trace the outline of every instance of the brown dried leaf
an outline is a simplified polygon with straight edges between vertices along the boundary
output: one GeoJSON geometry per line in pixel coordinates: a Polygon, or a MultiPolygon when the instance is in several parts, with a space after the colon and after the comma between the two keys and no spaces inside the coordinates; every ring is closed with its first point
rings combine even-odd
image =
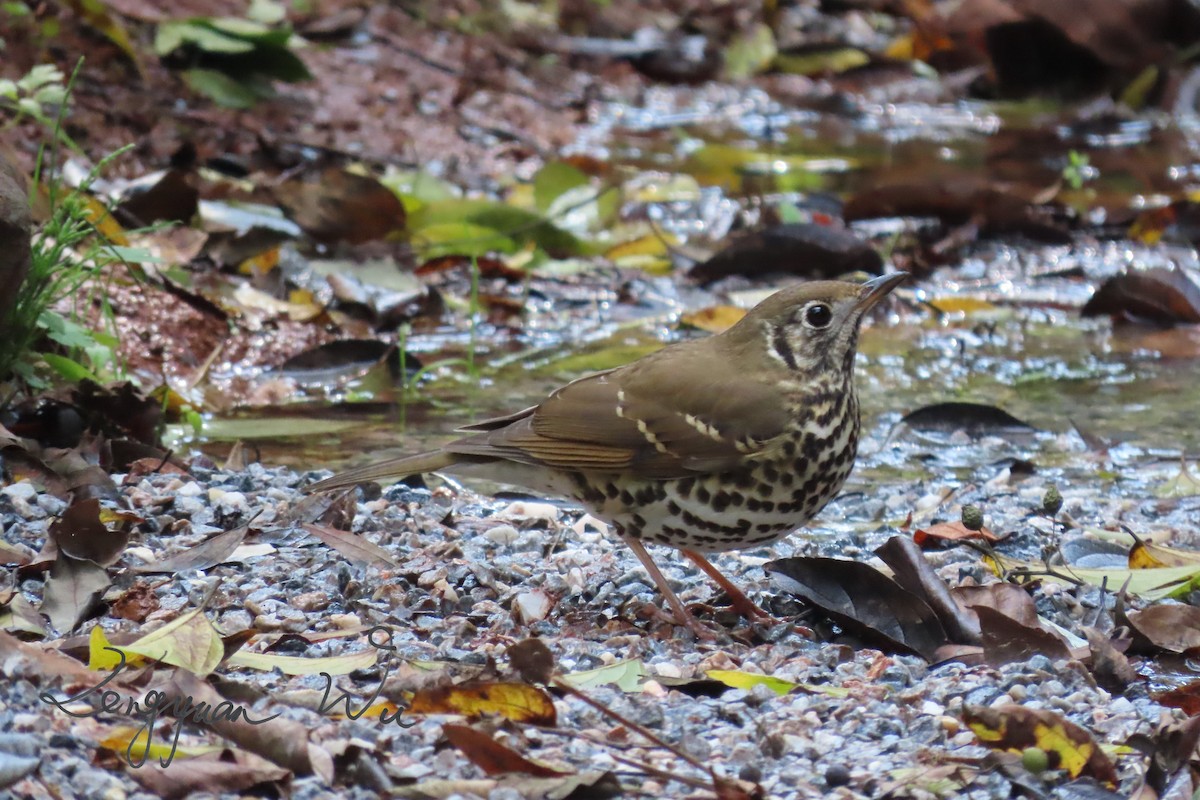
{"type": "Polygon", "coordinates": [[[329,169],[322,174],[319,182],[295,180],[285,182],[275,191],[275,199],[288,215],[316,241],[329,244],[337,242],[359,244],[383,238],[405,227],[406,217],[403,205],[394,193],[374,178],[337,169],[329,169]]]}
{"type": "Polygon", "coordinates": [[[112,583],[104,568],[90,561],[75,559],[61,553],[52,566],[46,584],[40,611],[48,617],[51,623],[59,632],[66,633],[72,631],[86,618],[95,606],[101,594],[112,583]]]}
{"type": "Polygon", "coordinates": [[[128,543],[128,533],[123,525],[116,530],[110,530],[101,519],[102,509],[98,498],[93,497],[72,503],[58,520],[50,525],[50,534],[54,539],[61,553],[78,560],[87,560],[101,567],[114,563],[121,555],[128,543]]]}
{"type": "Polygon", "coordinates": [[[1072,655],[1066,643],[1056,635],[1040,627],[1025,625],[997,610],[984,606],[973,608],[979,619],[985,661],[993,666],[1028,660],[1032,655],[1041,654],[1055,660],[1071,659],[1072,655]]]}
{"type": "Polygon", "coordinates": [[[794,557],[770,562],[764,565],[776,586],[818,608],[849,632],[893,652],[913,653],[929,660],[948,638],[938,617],[924,601],[872,567],[856,561],[816,557],[794,557]]]}
{"type": "Polygon", "coordinates": [[[141,573],[175,573],[193,570],[203,570],[226,561],[243,542],[249,531],[248,527],[242,526],[218,534],[193,547],[166,559],[132,567],[133,571],[141,573]]]}
{"type": "Polygon", "coordinates": [[[447,739],[456,747],[474,764],[484,771],[486,775],[492,776],[510,773],[521,773],[541,777],[552,777],[565,775],[570,773],[552,769],[536,763],[528,759],[484,733],[468,726],[452,724],[444,724],[443,732],[447,739]]]}
{"type": "Polygon", "coordinates": [[[1126,315],[1166,324],[1185,323],[1200,323],[1200,285],[1190,272],[1180,269],[1169,269],[1158,267],[1146,270],[1128,271],[1107,280],[1093,295],[1080,311],[1083,316],[1126,315]]]}
{"type": "MultiPolygon", "coordinates": [[[[328,785],[334,780],[334,765],[330,753],[309,741],[310,730],[300,723],[273,715],[267,709],[255,714],[248,713],[238,718],[230,719],[223,715],[212,715],[204,720],[201,727],[209,729],[239,746],[301,776],[315,774],[328,785]]],[[[230,702],[205,681],[186,671],[176,670],[163,692],[173,703],[190,697],[195,704],[206,703],[213,709],[224,702],[227,708],[230,702]]]]}
{"type": "Polygon", "coordinates": [[[937,541],[944,542],[954,542],[964,540],[979,540],[991,543],[998,542],[1001,538],[985,526],[979,530],[971,530],[966,528],[961,521],[938,523],[915,531],[913,535],[913,541],[923,547],[930,545],[937,541]]]}
{"type": "Polygon", "coordinates": [[[1144,650],[1163,650],[1174,653],[1185,653],[1200,648],[1200,608],[1188,605],[1172,604],[1150,605],[1141,611],[1130,612],[1126,617],[1133,630],[1135,645],[1144,650]]]}
{"type": "Polygon", "coordinates": [[[365,566],[376,564],[395,567],[399,565],[393,556],[386,550],[353,533],[310,523],[300,526],[307,532],[328,546],[336,550],[355,566],[365,566]]]}

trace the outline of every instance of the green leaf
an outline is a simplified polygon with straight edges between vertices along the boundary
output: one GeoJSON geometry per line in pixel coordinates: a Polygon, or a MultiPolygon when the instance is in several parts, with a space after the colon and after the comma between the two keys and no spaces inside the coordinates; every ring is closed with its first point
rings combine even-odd
{"type": "Polygon", "coordinates": [[[770,68],[777,54],[777,49],[774,34],[769,26],[760,23],[737,35],[725,50],[725,76],[732,80],[742,80],[763,72],[770,68]]]}
{"type": "Polygon", "coordinates": [[[256,44],[243,37],[219,31],[202,19],[198,21],[163,22],[156,33],[155,50],[158,55],[165,56],[184,44],[190,44],[207,53],[222,54],[241,54],[253,52],[256,44]]]}
{"type": "Polygon", "coordinates": [[[450,222],[431,225],[414,231],[410,242],[424,261],[446,255],[479,256],[495,252],[510,254],[516,252],[519,248],[513,240],[503,235],[493,228],[468,222],[450,222]]]}
{"type": "Polygon", "coordinates": [[[581,254],[584,250],[583,244],[573,235],[556,227],[534,212],[492,201],[476,199],[456,199],[429,203],[409,216],[409,228],[415,231],[446,223],[465,223],[481,226],[521,244],[532,241],[549,253],[558,257],[581,254]]]}
{"type": "Polygon", "coordinates": [[[587,186],[589,182],[588,176],[576,167],[562,161],[553,161],[544,165],[536,174],[533,180],[534,202],[536,208],[544,214],[548,212],[556,199],[570,190],[582,186],[587,186]]]}
{"type": "Polygon", "coordinates": [[[40,357],[53,370],[69,382],[77,383],[85,379],[98,383],[102,383],[101,379],[85,366],[69,358],[60,355],[49,353],[41,353],[40,357]]]}
{"type": "Polygon", "coordinates": [[[606,685],[614,685],[622,691],[630,693],[641,691],[641,679],[647,675],[644,665],[640,659],[628,659],[595,669],[570,673],[562,676],[562,680],[577,689],[584,690],[606,685]]]}
{"type": "Polygon", "coordinates": [[[1154,490],[1154,496],[1162,498],[1174,498],[1200,495],[1200,481],[1191,472],[1186,461],[1182,461],[1178,474],[1154,490]]]}
{"type": "Polygon", "coordinates": [[[251,107],[261,98],[257,91],[219,71],[204,69],[190,69],[181,74],[185,82],[192,90],[208,97],[221,106],[236,109],[246,109],[251,107]]]}

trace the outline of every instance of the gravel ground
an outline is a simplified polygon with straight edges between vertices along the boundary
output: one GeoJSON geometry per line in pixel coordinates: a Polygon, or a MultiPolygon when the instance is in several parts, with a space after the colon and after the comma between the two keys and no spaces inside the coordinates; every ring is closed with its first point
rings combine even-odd
{"type": "MultiPolygon", "coordinates": [[[[217,584],[208,615],[223,634],[244,630],[304,636],[377,625],[387,626],[401,659],[437,660],[457,676],[496,664],[504,671],[508,645],[532,635],[543,639],[562,674],[593,669],[624,659],[640,658],[647,672],[640,694],[605,685],[586,690],[590,697],[728,777],[757,783],[769,798],[858,797],[1011,796],[1014,777],[999,768],[959,717],[963,705],[1017,704],[1061,712],[1108,744],[1151,731],[1175,714],[1152,701],[1141,683],[1117,697],[1099,688],[1082,664],[1038,656],[999,668],[926,663],[917,657],[885,654],[847,640],[811,641],[780,627],[700,643],[662,617],[659,600],[633,556],[569,508],[525,500],[497,500],[433,479],[433,489],[396,485],[350,505],[312,499],[297,489],[326,473],[301,474],[254,465],[241,473],[194,465],[189,474],[128,477],[119,491],[143,518],[104,598],[113,602],[141,584],[150,587],[158,605],[143,622],[117,619],[110,610],[97,620],[111,638],[123,631],[142,634],[197,606],[217,584]],[[271,545],[206,570],[141,576],[127,567],[181,553],[215,533],[249,523],[253,527],[245,545],[271,545]],[[352,508],[355,535],[388,551],[395,565],[360,567],[297,527],[297,521],[348,516],[352,508]],[[739,669],[818,686],[781,697],[764,686],[720,691],[699,681],[709,669],[739,669]],[[966,782],[968,789],[935,790],[934,777],[966,782]]],[[[442,737],[443,716],[419,717],[412,728],[318,714],[313,699],[325,683],[319,676],[292,677],[223,666],[217,672],[250,709],[279,711],[304,725],[313,743],[342,743],[336,790],[313,775],[290,780],[290,797],[375,797],[436,779],[481,781],[485,775],[442,737]]],[[[96,748],[105,728],[122,721],[111,714],[75,721],[38,699],[48,677],[23,671],[9,660],[0,698],[0,751],[40,758],[38,770],[10,788],[13,797],[150,797],[130,771],[96,748]]],[[[574,770],[612,770],[630,794],[649,796],[712,796],[668,776],[705,776],[572,696],[559,696],[554,730],[498,722],[486,724],[504,743],[542,762],[574,770]],[[617,758],[653,765],[664,773],[649,776],[617,758]]],[[[833,523],[768,549],[721,556],[716,562],[776,614],[796,610],[796,601],[772,591],[760,564],[788,552],[870,558],[869,549],[897,531],[886,522],[903,509],[934,509],[939,482],[918,481],[847,493],[823,515],[833,523]]],[[[956,503],[988,498],[989,526],[1014,533],[1003,549],[1026,556],[1040,547],[1032,513],[1045,478],[1013,478],[1006,466],[990,464],[939,513],[946,519],[956,503]]],[[[17,483],[0,491],[0,512],[9,542],[38,552],[61,501],[17,483]]],[[[1037,597],[1041,614],[1075,631],[1096,619],[1099,592],[1047,591],[1037,597]]],[[[686,604],[714,601],[711,584],[661,549],[658,558],[686,604]]],[[[280,652],[312,658],[366,649],[363,635],[310,641],[291,636],[280,652]]],[[[1087,505],[1095,515],[1139,513],[1129,499],[1098,491],[1067,492],[1067,513],[1087,505]]],[[[985,575],[973,551],[958,547],[929,556],[948,582],[985,575]]],[[[527,788],[475,782],[414,796],[534,797],[527,788]]],[[[341,677],[336,685],[368,694],[384,675],[376,668],[341,677]]],[[[388,691],[420,684],[416,671],[407,667],[389,670],[388,691]]],[[[1140,760],[1120,759],[1118,764],[1125,791],[1136,784],[1140,760]]],[[[36,604],[45,585],[40,575],[19,581],[19,591],[36,604]]],[[[712,609],[700,612],[714,625],[737,629],[739,621],[712,609]]],[[[895,456],[895,446],[867,455],[868,470],[895,456]]],[[[1069,437],[1050,438],[1038,446],[1071,448],[1069,437]]],[[[1175,512],[1194,519],[1198,508],[1186,504],[1175,512]]],[[[1089,797],[1117,796],[1097,786],[1089,797]]],[[[1030,786],[1052,787],[1025,773],[1030,786]]]]}

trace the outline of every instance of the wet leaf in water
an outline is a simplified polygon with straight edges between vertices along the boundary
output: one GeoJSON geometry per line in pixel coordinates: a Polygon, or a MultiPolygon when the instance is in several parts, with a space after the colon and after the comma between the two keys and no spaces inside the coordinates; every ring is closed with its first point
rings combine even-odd
{"type": "Polygon", "coordinates": [[[972,438],[979,438],[989,435],[1000,435],[1016,432],[1027,433],[1034,431],[1033,427],[998,407],[982,404],[963,402],[946,402],[926,406],[908,413],[900,420],[900,424],[917,431],[926,432],[951,433],[962,431],[972,438]]]}
{"type": "Polygon", "coordinates": [[[690,270],[688,276],[704,285],[731,275],[759,278],[775,274],[796,274],[808,278],[831,278],[857,271],[878,274],[882,271],[882,258],[870,245],[846,229],[810,223],[794,223],[778,225],[739,236],[721,251],[690,270]]]}
{"type": "Polygon", "coordinates": [[[931,659],[939,647],[947,642],[945,630],[935,614],[925,602],[870,566],[859,562],[821,557],[794,557],[770,562],[764,565],[776,587],[818,608],[850,633],[877,644],[892,652],[907,652],[931,659]]]}
{"type": "Polygon", "coordinates": [[[1073,778],[1087,775],[1110,784],[1116,784],[1117,776],[1114,766],[1089,732],[1053,711],[1010,704],[994,707],[964,706],[963,715],[967,724],[983,744],[991,748],[1021,754],[1028,748],[1036,748],[1045,752],[1051,769],[1063,769],[1073,778]]]}
{"type": "Polygon", "coordinates": [[[1136,317],[1164,324],[1187,323],[1200,323],[1200,284],[1190,270],[1157,268],[1129,271],[1108,279],[1093,295],[1080,311],[1084,317],[1108,315],[1136,317]]]}
{"type": "Polygon", "coordinates": [[[1200,495],[1200,479],[1193,475],[1187,464],[1186,460],[1181,460],[1180,469],[1178,473],[1168,481],[1155,489],[1154,493],[1156,497],[1165,498],[1176,498],[1200,495]]]}
{"type": "Polygon", "coordinates": [[[406,354],[402,357],[395,345],[373,339],[346,339],[328,342],[291,357],[280,366],[278,371],[302,384],[326,386],[361,376],[380,363],[385,364],[392,379],[398,378],[403,360],[403,369],[412,374],[420,368],[420,364],[413,355],[406,354]]]}
{"type": "Polygon", "coordinates": [[[735,306],[721,305],[700,309],[694,312],[683,314],[680,318],[681,325],[712,333],[719,333],[731,327],[743,318],[746,313],[746,309],[735,306]]]}
{"type": "Polygon", "coordinates": [[[807,76],[826,76],[839,74],[870,63],[871,55],[857,48],[840,45],[813,44],[788,48],[778,53],[774,60],[774,67],[781,72],[807,76]]]}
{"type": "Polygon", "coordinates": [[[487,734],[464,725],[444,724],[442,730],[447,739],[456,747],[474,764],[490,776],[512,773],[519,773],[542,777],[562,776],[570,773],[553,769],[531,761],[487,734]]]}
{"type": "Polygon", "coordinates": [[[398,197],[375,178],[337,169],[328,169],[320,176],[319,181],[303,180],[288,181],[275,190],[275,199],[288,215],[315,241],[328,244],[339,242],[359,244],[383,238],[405,228],[406,213],[398,197]]]}
{"type": "Polygon", "coordinates": [[[1091,653],[1090,668],[1092,673],[1101,687],[1115,694],[1120,694],[1134,684],[1143,681],[1142,677],[1122,651],[1124,646],[1128,646],[1128,640],[1124,640],[1122,649],[1118,649],[1117,644],[1107,636],[1094,628],[1087,627],[1083,629],[1091,653]]]}
{"type": "Polygon", "coordinates": [[[544,214],[548,212],[555,200],[575,188],[589,185],[589,177],[573,165],[560,161],[549,161],[534,175],[533,182],[534,203],[537,210],[544,214]]]}

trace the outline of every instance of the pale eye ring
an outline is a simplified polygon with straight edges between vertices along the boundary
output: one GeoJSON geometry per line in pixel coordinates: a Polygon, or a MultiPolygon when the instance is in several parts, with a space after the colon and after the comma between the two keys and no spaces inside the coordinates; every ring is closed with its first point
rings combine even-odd
{"type": "Polygon", "coordinates": [[[810,327],[816,329],[822,329],[826,328],[831,324],[833,316],[830,306],[824,303],[813,303],[804,310],[804,321],[810,327]]]}

